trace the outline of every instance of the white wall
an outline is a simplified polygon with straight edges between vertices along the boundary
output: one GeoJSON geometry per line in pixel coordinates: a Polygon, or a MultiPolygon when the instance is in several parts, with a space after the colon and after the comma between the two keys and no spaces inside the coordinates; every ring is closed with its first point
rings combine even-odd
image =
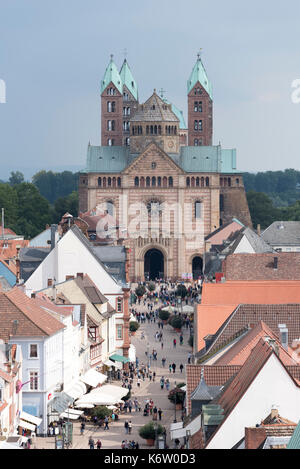
{"type": "Polygon", "coordinates": [[[253,253],[255,252],[245,235],[244,235],[241,240],[234,252],[234,254],[241,253],[253,253]]]}
{"type": "Polygon", "coordinates": [[[206,449],[230,449],[245,436],[245,427],[249,427],[257,425],[270,414],[273,404],[278,409],[281,416],[290,420],[296,423],[300,420],[300,389],[294,383],[275,355],[273,353],[270,358],[256,377],[244,395],[235,407],[208,445],[206,449]]]}

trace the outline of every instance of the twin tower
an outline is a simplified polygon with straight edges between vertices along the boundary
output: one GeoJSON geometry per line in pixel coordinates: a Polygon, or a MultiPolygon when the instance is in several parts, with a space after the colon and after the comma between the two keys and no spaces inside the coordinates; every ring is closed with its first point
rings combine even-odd
{"type": "Polygon", "coordinates": [[[213,130],[213,111],[212,88],[199,54],[187,83],[188,111],[188,126],[187,126],[182,112],[173,104],[163,97],[162,91],[160,97],[154,89],[153,95],[143,104],[139,104],[138,85],[125,58],[124,62],[119,72],[112,55],[101,83],[101,146],[130,146],[130,153],[139,153],[151,141],[156,141],[168,153],[179,153],[181,146],[211,146],[213,130]]]}

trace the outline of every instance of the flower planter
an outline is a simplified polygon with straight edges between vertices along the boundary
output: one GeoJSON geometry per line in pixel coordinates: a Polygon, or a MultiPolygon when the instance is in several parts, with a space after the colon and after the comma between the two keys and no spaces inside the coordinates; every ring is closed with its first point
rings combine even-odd
{"type": "Polygon", "coordinates": [[[131,335],[134,336],[136,333],[136,331],[131,331],[131,335]]]}
{"type": "Polygon", "coordinates": [[[155,440],[153,439],[148,439],[146,440],[147,446],[154,446],[155,440]]]}

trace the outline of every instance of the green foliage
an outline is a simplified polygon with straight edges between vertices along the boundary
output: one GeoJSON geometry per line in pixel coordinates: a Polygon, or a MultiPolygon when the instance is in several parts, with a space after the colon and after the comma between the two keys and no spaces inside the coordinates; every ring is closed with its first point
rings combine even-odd
{"type": "Polygon", "coordinates": [[[172,403],[177,404],[183,404],[185,399],[185,391],[182,390],[181,387],[177,386],[177,387],[170,391],[168,395],[168,398],[172,403]]]}
{"type": "Polygon", "coordinates": [[[170,317],[169,321],[168,321],[171,326],[176,329],[181,329],[183,325],[183,320],[180,316],[176,315],[174,315],[170,317]]]}
{"type": "Polygon", "coordinates": [[[184,286],[186,285],[181,284],[179,285],[178,286],[176,290],[176,295],[181,297],[182,299],[186,297],[188,292],[187,291],[186,287],[184,286]]]}
{"type": "Polygon", "coordinates": [[[33,176],[32,181],[36,186],[39,190],[42,195],[52,204],[59,198],[67,196],[78,189],[78,180],[79,176],[78,173],[73,173],[70,171],[64,171],[60,173],[56,173],[49,171],[42,170],[37,173],[33,176]]]}
{"type": "Polygon", "coordinates": [[[12,186],[20,184],[24,182],[24,174],[19,171],[15,171],[17,172],[11,172],[11,174],[9,180],[9,184],[12,186]]]}
{"type": "Polygon", "coordinates": [[[131,321],[129,325],[129,328],[131,332],[135,332],[139,329],[140,325],[139,323],[135,321],[131,321]]]}
{"type": "Polygon", "coordinates": [[[251,191],[247,193],[248,204],[252,220],[253,226],[256,227],[259,223],[263,229],[265,228],[275,221],[281,219],[280,216],[281,211],[273,206],[271,199],[265,194],[251,191]]]}
{"type": "Polygon", "coordinates": [[[159,318],[162,320],[168,320],[170,316],[170,313],[167,311],[163,311],[161,308],[159,311],[159,318]]]}
{"type": "Polygon", "coordinates": [[[145,286],[143,285],[139,285],[135,290],[135,292],[137,296],[138,297],[140,298],[141,297],[145,294],[146,290],[145,286]]]}
{"type": "Polygon", "coordinates": [[[151,292],[155,291],[156,285],[155,287],[155,282],[151,282],[153,281],[149,282],[147,285],[147,289],[148,287],[149,292],[151,292]]]}
{"type": "Polygon", "coordinates": [[[139,436],[144,439],[150,439],[155,440],[157,434],[158,435],[163,434],[165,430],[163,426],[159,424],[153,425],[155,424],[151,421],[143,426],[139,429],[139,436]]]}
{"type": "Polygon", "coordinates": [[[126,395],[120,400],[123,400],[125,402],[131,398],[131,391],[128,391],[127,395],[126,395]]]}
{"type": "Polygon", "coordinates": [[[78,209],[79,199],[78,192],[73,191],[72,193],[65,197],[61,197],[56,200],[54,204],[54,217],[55,223],[58,223],[61,219],[63,215],[67,212],[76,217],[78,216],[78,209]]]}
{"type": "Polygon", "coordinates": [[[96,416],[99,419],[105,419],[106,416],[109,417],[112,415],[112,410],[109,409],[105,406],[97,406],[92,409],[91,408],[89,413],[92,417],[96,416]]]}
{"type": "MultiPolygon", "coordinates": [[[[2,183],[0,186],[0,208],[5,208],[5,226],[13,229],[16,227],[18,216],[18,197],[15,188],[11,187],[8,183],[2,183]]],[[[20,234],[22,233],[17,233],[20,234]]]]}

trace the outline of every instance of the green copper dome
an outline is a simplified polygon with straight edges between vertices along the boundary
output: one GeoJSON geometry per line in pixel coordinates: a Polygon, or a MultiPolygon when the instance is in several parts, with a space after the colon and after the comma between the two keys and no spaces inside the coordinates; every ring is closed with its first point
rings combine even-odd
{"type": "Polygon", "coordinates": [[[172,111],[177,117],[179,119],[180,129],[187,129],[187,128],[184,117],[183,112],[172,103],[169,102],[166,98],[162,98],[165,103],[167,104],[171,104],[172,111]]]}
{"type": "Polygon", "coordinates": [[[123,93],[123,88],[122,81],[117,68],[113,60],[113,58],[111,55],[111,59],[109,64],[107,68],[106,69],[104,76],[101,82],[101,95],[103,92],[110,83],[113,83],[122,95],[123,93]]]}
{"type": "Polygon", "coordinates": [[[212,100],[212,86],[208,78],[200,57],[198,55],[198,58],[187,83],[187,89],[188,95],[190,92],[196,84],[198,81],[202,85],[205,90],[206,90],[212,100]]]}
{"type": "Polygon", "coordinates": [[[123,63],[122,67],[120,71],[120,75],[123,85],[125,85],[130,93],[131,93],[136,100],[138,100],[138,89],[137,84],[133,76],[129,66],[126,59],[125,59],[123,63]]]}

